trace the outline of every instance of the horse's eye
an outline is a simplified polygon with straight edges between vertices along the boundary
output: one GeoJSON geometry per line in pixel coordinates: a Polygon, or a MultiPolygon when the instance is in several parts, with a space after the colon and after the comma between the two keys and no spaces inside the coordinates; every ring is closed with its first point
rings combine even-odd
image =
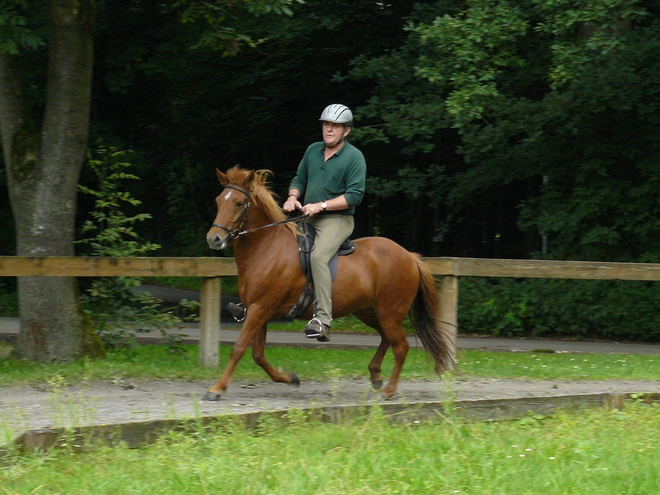
{"type": "Polygon", "coordinates": [[[242,207],[243,206],[243,202],[239,202],[241,201],[237,202],[235,206],[238,208],[242,207]]]}

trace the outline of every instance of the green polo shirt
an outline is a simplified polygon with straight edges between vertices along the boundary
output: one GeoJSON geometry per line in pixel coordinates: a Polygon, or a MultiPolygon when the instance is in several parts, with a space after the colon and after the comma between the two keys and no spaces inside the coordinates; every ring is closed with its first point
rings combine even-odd
{"type": "Polygon", "coordinates": [[[300,191],[304,198],[303,204],[322,202],[344,195],[349,207],[345,210],[334,211],[331,213],[354,214],[356,206],[360,204],[365,192],[366,170],[366,163],[362,152],[348,142],[334,155],[328,161],[324,160],[325,143],[319,142],[309,146],[304,155],[298,167],[296,175],[291,183],[290,189],[296,189],[300,191]]]}

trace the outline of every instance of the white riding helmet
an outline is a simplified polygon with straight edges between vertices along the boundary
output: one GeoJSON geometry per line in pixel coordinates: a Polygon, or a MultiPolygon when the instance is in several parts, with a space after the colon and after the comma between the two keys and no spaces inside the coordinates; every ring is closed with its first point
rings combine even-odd
{"type": "Polygon", "coordinates": [[[342,124],[348,127],[351,127],[353,123],[353,115],[350,109],[344,105],[338,104],[333,104],[326,107],[323,111],[320,117],[319,121],[325,121],[342,124]]]}

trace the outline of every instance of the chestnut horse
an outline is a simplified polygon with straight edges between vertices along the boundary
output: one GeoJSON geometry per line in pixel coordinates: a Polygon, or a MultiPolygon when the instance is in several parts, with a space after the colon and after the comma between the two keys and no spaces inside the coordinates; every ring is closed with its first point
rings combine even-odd
{"type": "MultiPolygon", "coordinates": [[[[224,189],[216,199],[217,216],[206,240],[212,249],[223,249],[232,241],[238,272],[238,287],[240,298],[247,308],[247,314],[223,375],[208,391],[203,400],[218,400],[228,387],[237,364],[251,343],[253,359],[276,382],[299,385],[300,381],[295,373],[278,371],[265,359],[264,352],[268,321],[286,316],[298,299],[306,283],[300,264],[295,225],[290,224],[265,183],[271,173],[266,170],[248,171],[235,166],[224,174],[218,170],[217,175],[224,189]]],[[[350,255],[339,257],[336,279],[332,286],[333,315],[337,318],[351,313],[381,335],[380,345],[368,366],[372,384],[386,398],[394,395],[409,346],[402,323],[408,313],[414,330],[434,364],[435,370],[438,374],[453,367],[455,359],[455,329],[438,320],[439,298],[435,280],[418,255],[409,252],[391,240],[379,237],[355,239],[356,250],[350,255]],[[389,383],[382,388],[381,362],[391,346],[395,361],[389,383]]],[[[313,316],[311,305],[300,317],[307,320],[313,316]]]]}

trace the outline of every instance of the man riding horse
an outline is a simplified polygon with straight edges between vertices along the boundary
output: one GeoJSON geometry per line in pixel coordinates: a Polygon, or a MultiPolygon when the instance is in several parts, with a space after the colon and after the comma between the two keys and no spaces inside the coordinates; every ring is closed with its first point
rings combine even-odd
{"type": "Polygon", "coordinates": [[[352,111],[344,105],[334,104],[325,108],[320,117],[323,141],[314,143],[307,148],[289,188],[289,195],[283,206],[284,211],[291,212],[298,209],[308,216],[307,222],[317,231],[315,245],[310,257],[311,268],[316,297],[313,317],[304,328],[306,336],[323,342],[329,340],[329,332],[332,322],[332,278],[328,264],[341,245],[353,232],[355,207],[360,204],[365,193],[366,163],[362,152],[347,141],[353,121],[352,111]]]}

